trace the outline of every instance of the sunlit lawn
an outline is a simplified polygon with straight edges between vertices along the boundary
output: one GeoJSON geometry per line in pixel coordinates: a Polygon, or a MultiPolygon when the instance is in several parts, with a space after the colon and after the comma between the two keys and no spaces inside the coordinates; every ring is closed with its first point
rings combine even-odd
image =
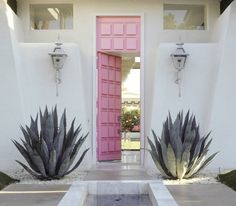
{"type": "Polygon", "coordinates": [[[126,140],[122,139],[122,150],[139,150],[140,148],[140,141],[136,141],[126,140]]]}

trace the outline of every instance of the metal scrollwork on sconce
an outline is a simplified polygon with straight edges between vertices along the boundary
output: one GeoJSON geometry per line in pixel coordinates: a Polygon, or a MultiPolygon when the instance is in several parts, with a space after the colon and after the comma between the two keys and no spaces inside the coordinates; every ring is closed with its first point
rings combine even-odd
{"type": "Polygon", "coordinates": [[[66,59],[68,55],[65,52],[62,48],[63,43],[62,43],[58,41],[54,44],[56,45],[52,53],[51,51],[49,54],[51,57],[53,66],[56,71],[55,77],[56,83],[56,95],[57,97],[59,93],[58,91],[58,87],[61,82],[60,71],[63,67],[66,59]]]}
{"type": "Polygon", "coordinates": [[[177,75],[175,83],[178,84],[179,88],[179,97],[181,97],[181,72],[185,67],[186,62],[187,58],[189,55],[190,54],[186,53],[183,47],[184,43],[177,43],[177,48],[175,52],[171,54],[171,56],[173,63],[174,66],[177,71],[177,75]]]}

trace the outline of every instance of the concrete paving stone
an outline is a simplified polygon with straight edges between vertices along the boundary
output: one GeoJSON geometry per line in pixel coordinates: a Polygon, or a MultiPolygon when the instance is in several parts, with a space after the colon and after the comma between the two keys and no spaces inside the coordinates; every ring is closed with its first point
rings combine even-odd
{"type": "Polygon", "coordinates": [[[181,185],[167,185],[168,189],[179,205],[180,206],[232,206],[236,206],[236,192],[231,189],[228,187],[220,183],[216,183],[218,184],[203,184],[181,185]]]}
{"type": "Polygon", "coordinates": [[[70,186],[71,185],[58,185],[40,184],[12,184],[2,190],[5,191],[67,191],[70,186]]]}
{"type": "Polygon", "coordinates": [[[12,184],[4,189],[3,191],[0,191],[0,206],[56,206],[67,191],[70,186],[71,185],[35,185],[29,184],[31,185],[23,184],[12,184]]]}
{"type": "Polygon", "coordinates": [[[103,170],[94,170],[96,171],[91,171],[85,178],[85,180],[151,180],[154,178],[150,176],[144,171],[140,170],[117,170],[113,171],[103,170]]]}
{"type": "Polygon", "coordinates": [[[60,201],[64,194],[60,193],[57,194],[55,193],[53,194],[16,194],[0,195],[0,206],[56,206],[60,201]]]}

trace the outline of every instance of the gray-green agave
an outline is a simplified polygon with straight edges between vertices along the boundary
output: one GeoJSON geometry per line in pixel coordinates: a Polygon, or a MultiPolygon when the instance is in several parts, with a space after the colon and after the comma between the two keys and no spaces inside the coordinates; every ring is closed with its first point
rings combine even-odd
{"type": "Polygon", "coordinates": [[[174,122],[173,124],[170,113],[165,122],[164,121],[161,137],[159,139],[153,130],[154,143],[148,138],[149,143],[151,148],[149,151],[156,166],[161,173],[165,178],[173,179],[177,179],[190,178],[201,170],[214,158],[217,153],[212,154],[211,156],[206,159],[207,152],[212,141],[212,139],[208,140],[210,133],[210,131],[207,135],[200,138],[199,129],[199,125],[196,124],[195,116],[191,115],[190,118],[189,111],[183,120],[183,112],[180,112],[174,122]]]}
{"type": "Polygon", "coordinates": [[[74,126],[75,118],[72,122],[70,128],[67,133],[66,129],[67,125],[66,120],[66,111],[63,112],[59,125],[58,126],[58,122],[57,107],[53,108],[51,112],[48,111],[47,107],[42,115],[41,109],[39,113],[40,119],[40,132],[38,125],[38,113],[35,119],[31,118],[31,123],[29,128],[26,124],[24,129],[21,125],[21,130],[24,136],[24,140],[21,138],[22,144],[14,140],[12,140],[15,145],[24,158],[28,162],[29,167],[17,160],[16,160],[25,170],[38,179],[43,180],[59,179],[70,173],[78,167],[82,161],[85,155],[89,149],[87,149],[83,152],[81,156],[71,169],[71,167],[83,143],[88,135],[88,133],[85,135],[81,135],[77,141],[77,138],[82,129],[80,124],[76,129],[74,126]]]}

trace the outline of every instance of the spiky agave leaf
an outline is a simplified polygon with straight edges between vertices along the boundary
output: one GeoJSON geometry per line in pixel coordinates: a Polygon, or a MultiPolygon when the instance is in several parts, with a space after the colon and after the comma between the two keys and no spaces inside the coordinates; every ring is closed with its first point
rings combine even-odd
{"type": "Polygon", "coordinates": [[[150,153],[153,159],[155,164],[158,163],[157,167],[160,169],[160,172],[165,174],[165,173],[160,165],[160,158],[157,152],[157,150],[156,150],[154,145],[150,139],[148,137],[148,141],[150,145],[151,149],[152,150],[149,150],[150,153]]]}
{"type": "Polygon", "coordinates": [[[64,109],[64,111],[61,118],[59,128],[59,132],[58,132],[56,137],[54,139],[54,148],[56,149],[57,155],[57,162],[58,160],[62,155],[64,140],[64,139],[66,135],[66,112],[64,109]]]}
{"type": "Polygon", "coordinates": [[[30,126],[21,127],[22,132],[25,140],[22,139],[22,146],[18,141],[12,140],[14,144],[19,151],[23,156],[28,163],[29,167],[21,162],[17,161],[23,168],[33,176],[41,180],[46,180],[57,179],[63,177],[68,174],[74,170],[79,166],[88,150],[88,148],[84,151],[79,159],[71,169],[70,169],[83,143],[88,135],[89,134],[83,135],[77,140],[77,138],[82,130],[81,124],[75,129],[74,125],[75,123],[75,118],[72,122],[70,128],[68,132],[66,130],[67,123],[66,122],[66,111],[65,109],[60,119],[59,128],[58,123],[57,107],[56,106],[49,112],[47,106],[43,113],[40,109],[35,119],[31,118],[30,126]],[[39,117],[39,125],[38,122],[38,115],[39,117]]]}
{"type": "MultiPolygon", "coordinates": [[[[158,153],[159,161],[158,161],[161,166],[165,172],[166,174],[171,175],[169,174],[168,173],[168,169],[166,167],[163,159],[162,150],[163,150],[165,149],[161,147],[161,145],[160,138],[158,138],[153,130],[152,129],[152,133],[154,138],[155,143],[155,147],[158,149],[156,149],[158,153]]],[[[149,144],[151,144],[152,143],[150,139],[148,137],[149,144]]]]}
{"type": "Polygon", "coordinates": [[[30,145],[32,145],[31,141],[30,136],[27,131],[22,127],[24,126],[20,126],[20,128],[24,136],[26,142],[30,145]]]}
{"type": "Polygon", "coordinates": [[[62,178],[65,174],[67,170],[68,172],[68,170],[70,166],[70,157],[69,155],[65,155],[65,158],[63,159],[61,164],[60,165],[59,170],[57,176],[58,178],[62,178]]]}
{"type": "Polygon", "coordinates": [[[44,179],[44,177],[38,173],[35,172],[28,167],[24,164],[21,162],[17,160],[15,161],[20,164],[24,169],[34,177],[38,179],[44,179]]]}
{"type": "Polygon", "coordinates": [[[80,165],[86,154],[89,150],[89,148],[85,150],[77,162],[71,170],[67,171],[64,175],[66,175],[72,172],[80,165]]]}
{"type": "Polygon", "coordinates": [[[181,159],[178,163],[177,161],[177,177],[180,179],[182,179],[185,175],[187,171],[189,162],[190,154],[190,147],[187,147],[183,152],[181,159]]]}
{"type": "Polygon", "coordinates": [[[53,149],[52,151],[51,149],[49,161],[49,166],[48,170],[49,176],[53,176],[55,175],[55,171],[57,162],[57,155],[56,150],[53,149]]]}
{"type": "Polygon", "coordinates": [[[174,151],[170,143],[167,147],[167,160],[168,164],[167,167],[169,171],[173,177],[176,177],[176,159],[174,151]]]}
{"type": "Polygon", "coordinates": [[[35,132],[36,136],[40,137],[39,136],[38,127],[38,116],[37,114],[35,121],[31,116],[31,120],[30,129],[35,132]]]}
{"type": "MultiPolygon", "coordinates": [[[[50,151],[44,139],[42,137],[40,147],[40,153],[44,163],[45,163],[49,160],[47,159],[50,159],[50,152],[48,151],[50,151]]],[[[48,169],[47,167],[46,169],[48,169]]]]}
{"type": "Polygon", "coordinates": [[[85,136],[82,135],[79,139],[74,146],[73,150],[70,157],[70,166],[72,165],[81,147],[85,140],[89,134],[88,132],[85,136]]]}
{"type": "Polygon", "coordinates": [[[57,111],[57,107],[56,105],[54,109],[52,109],[53,120],[54,126],[53,125],[54,129],[54,135],[52,136],[56,137],[58,132],[58,118],[57,111]]]}
{"type": "Polygon", "coordinates": [[[179,112],[175,120],[173,122],[170,113],[169,113],[167,118],[163,125],[162,133],[160,139],[158,139],[154,131],[152,130],[154,140],[154,144],[148,137],[148,141],[151,149],[149,151],[155,164],[162,174],[170,178],[175,179],[189,178],[196,174],[206,166],[215,157],[216,153],[207,158],[206,157],[209,147],[211,143],[212,139],[207,142],[210,135],[210,131],[206,136],[200,137],[199,125],[197,125],[195,116],[193,115],[190,116],[190,112],[188,111],[184,119],[183,116],[183,112],[179,112]]]}
{"type": "Polygon", "coordinates": [[[213,159],[218,153],[219,152],[217,152],[213,154],[204,161],[200,167],[193,175],[194,175],[206,167],[213,159]]]}
{"type": "Polygon", "coordinates": [[[38,168],[36,167],[32,161],[29,153],[21,144],[14,140],[12,140],[12,141],[17,148],[18,150],[22,155],[29,165],[34,171],[39,172],[38,168]]]}

